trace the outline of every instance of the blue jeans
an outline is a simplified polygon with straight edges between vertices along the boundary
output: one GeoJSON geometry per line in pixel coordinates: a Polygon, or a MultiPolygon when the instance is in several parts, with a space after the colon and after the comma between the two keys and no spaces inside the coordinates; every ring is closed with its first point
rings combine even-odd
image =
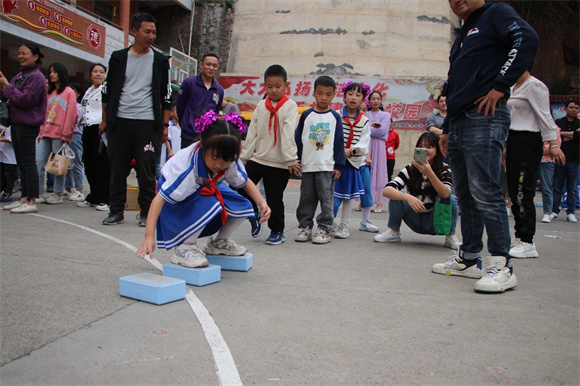
{"type": "MultiPolygon", "coordinates": [[[[44,178],[45,172],[44,167],[48,160],[50,153],[57,153],[60,149],[63,143],[63,141],[59,138],[54,138],[42,137],[37,145],[36,154],[36,162],[38,170],[39,180],[39,194],[44,194],[44,178]]],[[[63,194],[64,192],[64,188],[65,176],[56,176],[54,188],[54,193],[63,194]]]]}
{"type": "Polygon", "coordinates": [[[364,186],[365,194],[360,196],[361,207],[364,208],[373,206],[372,190],[371,185],[371,174],[372,166],[363,165],[359,168],[364,186]]]}
{"type": "MultiPolygon", "coordinates": [[[[389,210],[388,227],[392,229],[399,229],[403,220],[410,229],[419,234],[424,234],[435,235],[433,220],[434,211],[423,213],[418,213],[414,211],[406,201],[401,201],[389,200],[389,210]]],[[[452,226],[449,234],[453,236],[456,232],[456,227],[459,210],[456,196],[451,195],[446,199],[441,199],[440,202],[447,204],[451,201],[452,207],[452,226]]]]}
{"type": "Polygon", "coordinates": [[[554,182],[553,189],[554,187],[553,202],[553,213],[559,214],[560,209],[560,205],[564,183],[566,184],[567,196],[567,207],[566,211],[569,215],[575,213],[577,198],[577,184],[579,172],[579,163],[566,162],[564,165],[556,165],[554,173],[554,182]]]}
{"type": "Polygon", "coordinates": [[[500,181],[501,159],[510,124],[510,113],[507,105],[498,105],[494,115],[485,116],[474,108],[461,114],[450,122],[448,140],[448,152],[455,191],[461,213],[462,244],[458,256],[467,259],[475,259],[481,256],[484,225],[488,235],[487,246],[488,252],[494,256],[504,256],[509,259],[510,236],[508,219],[500,181]]]}
{"type": "Polygon", "coordinates": [[[541,185],[542,191],[543,214],[551,214],[553,206],[553,179],[554,175],[555,163],[551,162],[541,162],[538,170],[538,174],[541,185]]]}
{"type": "Polygon", "coordinates": [[[73,187],[79,190],[83,190],[84,178],[84,169],[82,160],[83,154],[82,133],[74,132],[70,146],[74,150],[75,158],[70,162],[73,162],[73,169],[69,169],[66,178],[65,189],[72,189],[73,187]]]}

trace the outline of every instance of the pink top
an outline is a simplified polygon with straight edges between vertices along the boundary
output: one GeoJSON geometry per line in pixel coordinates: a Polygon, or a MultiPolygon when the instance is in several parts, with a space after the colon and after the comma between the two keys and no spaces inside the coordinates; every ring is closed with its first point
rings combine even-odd
{"type": "Polygon", "coordinates": [[[39,138],[47,137],[50,138],[58,138],[68,143],[71,142],[78,115],[77,110],[77,106],[75,93],[70,87],[66,87],[61,94],[57,94],[57,89],[48,95],[46,118],[45,123],[40,127],[39,138]]]}

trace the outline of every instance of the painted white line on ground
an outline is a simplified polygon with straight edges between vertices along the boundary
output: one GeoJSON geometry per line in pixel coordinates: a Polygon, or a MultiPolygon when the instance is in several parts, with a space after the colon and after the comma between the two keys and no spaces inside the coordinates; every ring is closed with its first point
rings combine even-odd
{"type": "MultiPolygon", "coordinates": [[[[218,327],[207,309],[191,289],[187,286],[186,299],[200,324],[213,355],[217,374],[220,385],[243,385],[240,376],[230,351],[218,327]]],[[[126,242],[114,237],[82,225],[38,214],[30,214],[33,216],[39,217],[79,228],[97,235],[112,241],[136,253],[137,248],[126,242]]],[[[145,260],[152,264],[156,268],[162,272],[163,266],[157,259],[146,258],[145,260]]]]}

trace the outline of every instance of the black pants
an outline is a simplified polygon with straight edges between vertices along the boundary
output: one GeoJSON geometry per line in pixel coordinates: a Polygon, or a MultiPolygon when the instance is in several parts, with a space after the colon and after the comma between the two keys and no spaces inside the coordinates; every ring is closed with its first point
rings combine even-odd
{"type": "Polygon", "coordinates": [[[20,170],[21,186],[21,197],[26,197],[28,201],[39,196],[39,176],[36,161],[36,142],[39,132],[39,127],[30,126],[17,123],[13,123],[11,127],[11,133],[17,164],[20,170]]]}
{"type": "Polygon", "coordinates": [[[109,194],[110,174],[109,161],[107,153],[107,148],[101,140],[98,131],[98,125],[91,125],[84,128],[82,139],[83,147],[84,169],[90,188],[90,194],[86,197],[86,201],[97,205],[105,203],[109,205],[109,194]]]}
{"type": "Polygon", "coordinates": [[[0,191],[5,192],[11,195],[14,187],[14,184],[17,178],[17,164],[12,164],[0,163],[0,191]]]}
{"type": "MultiPolygon", "coordinates": [[[[262,181],[266,195],[266,201],[271,210],[271,215],[268,221],[268,226],[272,232],[283,232],[285,225],[284,206],[283,195],[289,179],[289,170],[263,165],[249,160],[246,165],[246,169],[249,179],[256,184],[262,179],[262,181]]],[[[242,189],[238,192],[250,200],[257,215],[258,209],[256,205],[242,189]]]]}
{"type": "Polygon", "coordinates": [[[510,130],[507,142],[506,171],[508,190],[512,203],[512,208],[515,224],[515,237],[526,243],[532,243],[536,228],[536,213],[534,200],[536,183],[536,173],[542,158],[543,150],[541,133],[514,131],[510,130]]]}
{"type": "Polygon", "coordinates": [[[159,133],[155,128],[154,121],[146,120],[133,120],[118,118],[113,127],[107,129],[108,152],[111,175],[109,189],[109,197],[110,211],[114,213],[123,212],[125,207],[127,190],[127,180],[131,167],[131,161],[135,158],[139,191],[138,200],[141,210],[141,215],[147,215],[151,202],[155,195],[155,187],[156,183],[155,176],[156,167],[160,153],[159,133]]]}
{"type": "Polygon", "coordinates": [[[387,159],[387,165],[388,177],[388,181],[391,181],[395,165],[396,160],[394,159],[387,159]]]}

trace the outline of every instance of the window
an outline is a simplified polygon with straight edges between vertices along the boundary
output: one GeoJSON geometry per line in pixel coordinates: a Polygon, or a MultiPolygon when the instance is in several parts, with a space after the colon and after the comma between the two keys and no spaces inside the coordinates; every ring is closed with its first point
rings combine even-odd
{"type": "Polygon", "coordinates": [[[101,0],[96,0],[94,4],[94,13],[99,16],[106,20],[111,21],[112,21],[113,13],[113,5],[101,0]]]}

